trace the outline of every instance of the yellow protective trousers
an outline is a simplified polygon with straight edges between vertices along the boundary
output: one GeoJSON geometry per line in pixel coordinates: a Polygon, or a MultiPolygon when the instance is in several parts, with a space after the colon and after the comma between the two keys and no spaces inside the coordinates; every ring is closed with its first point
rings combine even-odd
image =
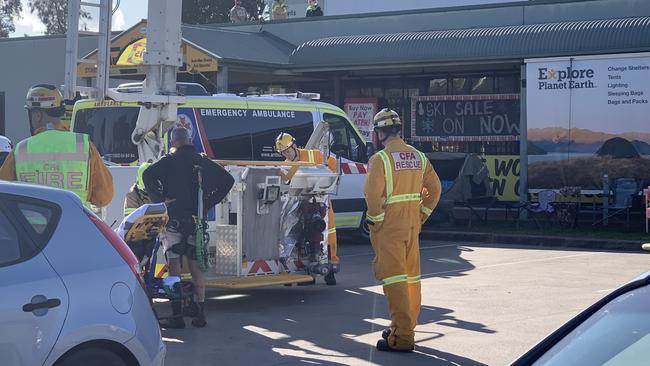
{"type": "Polygon", "coordinates": [[[340,262],[339,258],[337,255],[337,234],[335,222],[335,218],[331,200],[329,201],[328,218],[328,224],[327,228],[328,232],[328,250],[330,263],[335,264],[339,264],[340,262]]]}
{"type": "Polygon", "coordinates": [[[370,226],[371,241],[376,255],[373,264],[376,278],[381,281],[388,302],[391,319],[391,332],[388,341],[390,347],[400,349],[411,349],[414,344],[414,332],[421,304],[420,275],[419,234],[422,226],[437,204],[441,192],[440,181],[426,155],[406,144],[399,138],[386,141],[384,150],[380,151],[370,159],[365,188],[365,194],[367,206],[366,218],[370,226]]]}
{"type": "Polygon", "coordinates": [[[411,348],[414,344],[414,330],[416,326],[421,304],[420,266],[419,237],[421,227],[419,215],[413,215],[419,210],[408,207],[412,204],[402,204],[401,207],[395,206],[387,209],[385,222],[376,229],[371,231],[370,235],[375,255],[373,266],[376,278],[382,282],[384,293],[388,302],[391,321],[391,333],[388,341],[390,346],[394,348],[411,348]]]}

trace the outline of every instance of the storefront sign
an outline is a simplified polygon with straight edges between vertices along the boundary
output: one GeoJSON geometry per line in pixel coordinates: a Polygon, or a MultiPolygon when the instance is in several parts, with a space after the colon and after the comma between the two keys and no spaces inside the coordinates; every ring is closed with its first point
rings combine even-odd
{"type": "Polygon", "coordinates": [[[125,48],[120,55],[116,63],[117,66],[134,66],[142,64],[144,59],[144,53],[146,50],[147,41],[145,37],[132,43],[125,48]]]}
{"type": "Polygon", "coordinates": [[[600,180],[592,178],[590,166],[597,166],[611,177],[634,177],[650,181],[650,172],[639,168],[641,163],[635,158],[650,158],[650,152],[650,53],[643,53],[526,60],[527,96],[527,119],[529,147],[529,186],[534,189],[559,188],[553,182],[590,189],[602,189],[600,180]],[[555,176],[555,180],[548,179],[549,175],[555,176]],[[573,159],[579,159],[567,165],[573,159]]]}
{"type": "Polygon", "coordinates": [[[494,196],[501,201],[519,201],[520,189],[519,190],[520,180],[520,161],[519,156],[510,156],[506,155],[502,156],[492,155],[494,156],[486,156],[482,157],[487,166],[490,179],[490,184],[492,188],[494,196]]]}
{"type": "Polygon", "coordinates": [[[552,60],[527,60],[527,121],[529,128],[567,127],[588,129],[598,132],[616,134],[628,132],[650,133],[648,118],[650,114],[650,54],[642,57],[602,57],[552,60]]]}
{"type": "MultiPolygon", "coordinates": [[[[110,59],[111,63],[109,73],[112,76],[125,75],[145,75],[146,71],[144,63],[144,56],[146,52],[147,41],[146,36],[146,22],[144,20],[127,30],[111,40],[111,52],[110,59]]],[[[205,72],[216,72],[218,69],[218,59],[209,54],[208,52],[193,44],[183,40],[181,47],[184,65],[179,71],[192,73],[205,72]]],[[[96,66],[92,64],[80,63],[77,67],[77,77],[86,78],[96,77],[96,66]]],[[[96,50],[85,57],[83,59],[96,60],[97,54],[96,50]]]]}
{"type": "Polygon", "coordinates": [[[374,116],[377,112],[378,103],[377,98],[345,98],[345,111],[350,119],[357,127],[366,141],[367,142],[373,142],[373,120],[374,116]]]}
{"type": "Polygon", "coordinates": [[[508,141],[517,140],[520,133],[520,103],[518,94],[501,94],[499,95],[460,95],[430,96],[417,96],[411,98],[411,132],[413,141],[437,141],[441,140],[452,141],[508,141]]]}

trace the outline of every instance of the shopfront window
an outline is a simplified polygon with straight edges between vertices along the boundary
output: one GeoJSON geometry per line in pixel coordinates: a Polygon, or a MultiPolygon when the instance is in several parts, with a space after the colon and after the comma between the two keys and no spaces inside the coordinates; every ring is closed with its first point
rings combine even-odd
{"type": "Polygon", "coordinates": [[[429,80],[428,93],[427,95],[446,95],[448,92],[448,83],[447,78],[438,78],[434,79],[429,80]]]}
{"type": "Polygon", "coordinates": [[[490,76],[479,76],[471,78],[471,94],[490,94],[494,93],[494,78],[490,76]]]}
{"type": "Polygon", "coordinates": [[[453,77],[455,78],[451,78],[451,87],[450,94],[469,94],[470,90],[470,79],[466,77],[453,77]]]}
{"type": "Polygon", "coordinates": [[[385,90],[385,99],[389,106],[397,106],[403,104],[403,90],[400,86],[400,88],[390,88],[385,90]]]}
{"type": "Polygon", "coordinates": [[[495,77],[495,88],[496,92],[501,94],[506,93],[519,93],[520,91],[519,83],[520,79],[518,75],[500,75],[495,77]]]}
{"type": "Polygon", "coordinates": [[[366,88],[361,88],[361,96],[368,97],[377,97],[381,98],[384,96],[384,92],[383,88],[377,87],[370,87],[366,88]]]}

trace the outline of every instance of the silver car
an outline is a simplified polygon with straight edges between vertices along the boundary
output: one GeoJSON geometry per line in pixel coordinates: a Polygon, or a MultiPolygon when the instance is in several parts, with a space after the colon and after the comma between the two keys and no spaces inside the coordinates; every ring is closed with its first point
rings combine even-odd
{"type": "Polygon", "coordinates": [[[117,365],[163,365],[166,348],[162,341],[159,327],[137,271],[137,261],[127,246],[107,225],[84,207],[77,196],[70,192],[51,188],[0,181],[0,304],[0,364],[5,365],[117,365]]]}
{"type": "Polygon", "coordinates": [[[647,272],[609,294],[566,323],[528,351],[513,363],[512,366],[561,366],[568,365],[645,366],[650,364],[650,272],[647,272]]]}

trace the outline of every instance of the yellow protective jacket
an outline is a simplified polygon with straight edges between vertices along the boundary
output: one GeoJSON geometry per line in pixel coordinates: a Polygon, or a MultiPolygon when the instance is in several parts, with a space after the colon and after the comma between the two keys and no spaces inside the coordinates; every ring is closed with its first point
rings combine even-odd
{"type": "MultiPolygon", "coordinates": [[[[113,197],[113,181],[111,173],[105,165],[95,146],[91,141],[90,146],[89,180],[88,185],[88,201],[97,207],[105,207],[110,203],[113,197]]],[[[16,170],[14,153],[12,151],[7,157],[4,163],[0,169],[0,180],[12,181],[16,181],[16,170]]],[[[56,125],[56,129],[67,130],[64,125],[56,125]]],[[[40,133],[46,129],[35,130],[35,134],[40,133]]]]}
{"type": "Polygon", "coordinates": [[[124,203],[123,212],[125,217],[140,207],[145,204],[150,204],[151,202],[148,196],[146,193],[138,189],[136,185],[133,185],[128,193],[126,194],[124,203]]]}
{"type": "Polygon", "coordinates": [[[371,226],[371,230],[380,226],[386,221],[400,221],[406,219],[402,214],[397,215],[401,210],[392,211],[395,206],[407,207],[412,208],[406,216],[413,217],[420,217],[420,222],[424,223],[438,203],[441,192],[441,183],[434,169],[424,154],[398,138],[387,142],[385,149],[372,156],[369,162],[368,174],[365,187],[365,194],[367,206],[367,219],[371,226]]]}

